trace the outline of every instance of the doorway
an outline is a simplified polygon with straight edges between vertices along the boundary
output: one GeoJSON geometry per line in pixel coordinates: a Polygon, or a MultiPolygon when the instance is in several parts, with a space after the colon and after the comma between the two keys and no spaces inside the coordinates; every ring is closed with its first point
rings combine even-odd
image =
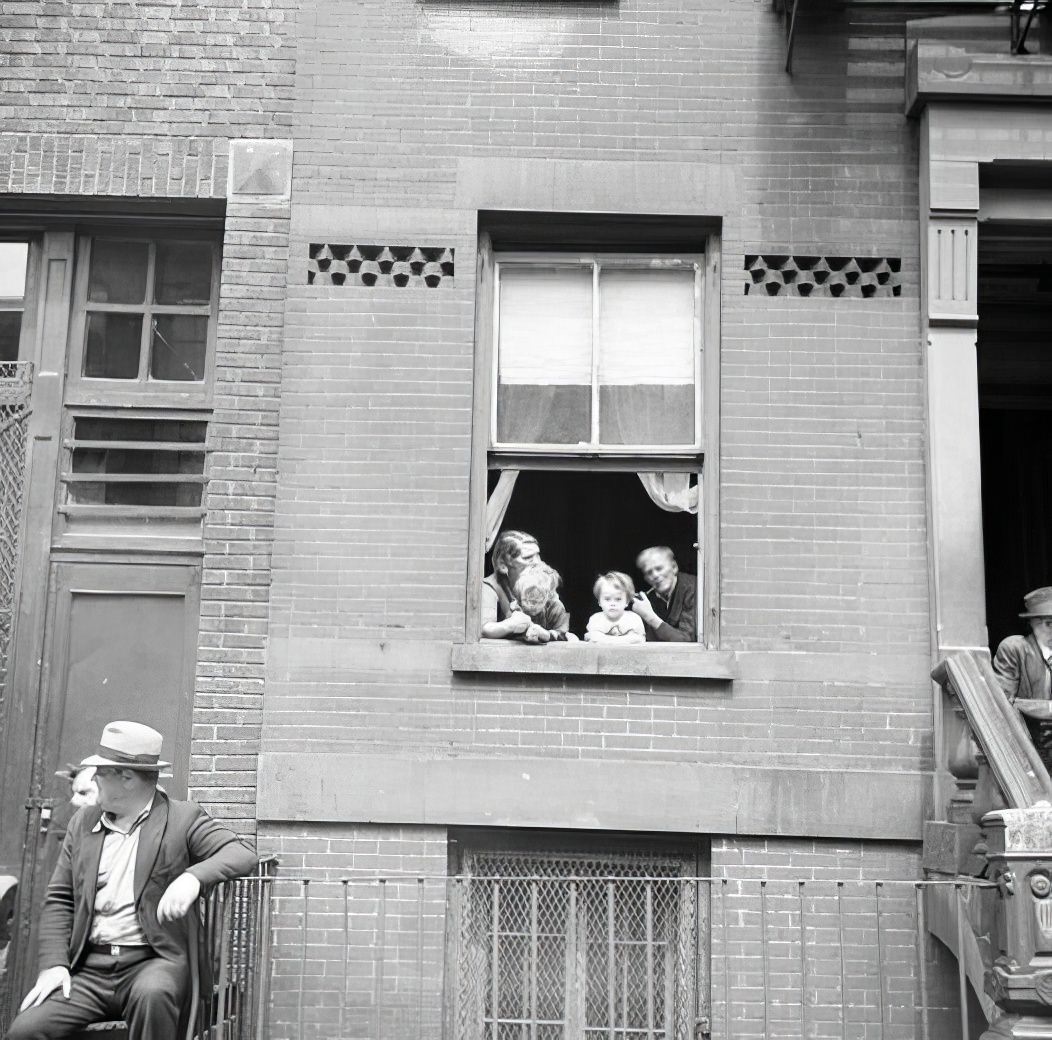
{"type": "Polygon", "coordinates": [[[1018,616],[1025,591],[1052,584],[1052,224],[990,223],[980,224],[978,283],[979,317],[977,343],[979,388],[979,413],[987,622],[991,650],[1006,636],[1026,630],[1018,616]]]}

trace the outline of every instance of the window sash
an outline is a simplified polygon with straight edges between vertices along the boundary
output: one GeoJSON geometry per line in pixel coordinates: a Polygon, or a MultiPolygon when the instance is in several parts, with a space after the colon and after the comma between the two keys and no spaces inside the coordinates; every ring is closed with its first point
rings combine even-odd
{"type": "Polygon", "coordinates": [[[130,228],[93,232],[78,237],[69,360],[67,404],[145,403],[177,406],[208,405],[214,362],[221,273],[221,242],[218,235],[179,229],[161,230],[151,234],[130,228]],[[92,246],[99,239],[146,243],[149,247],[145,299],[142,304],[106,303],[88,300],[92,246]],[[204,242],[210,245],[212,261],[210,300],[204,304],[161,304],[154,302],[158,245],[180,242],[204,242]],[[88,376],[84,374],[89,318],[99,314],[142,315],[137,373],[133,379],[108,376],[88,376]],[[202,379],[158,379],[151,375],[155,317],[175,316],[207,319],[202,379]]]}
{"type": "Polygon", "coordinates": [[[628,453],[681,456],[685,453],[698,454],[704,450],[703,433],[705,427],[703,371],[704,256],[624,256],[594,253],[590,254],[511,253],[495,255],[492,324],[493,349],[491,361],[489,435],[491,450],[512,453],[542,453],[565,456],[581,455],[614,456],[628,453]],[[692,335],[693,441],[668,444],[604,443],[600,442],[600,351],[601,277],[604,270],[617,271],[636,270],[640,271],[693,270],[694,285],[692,335]],[[501,289],[501,271],[507,269],[590,269],[592,274],[591,310],[590,437],[588,442],[569,443],[501,441],[499,435],[501,289]]]}

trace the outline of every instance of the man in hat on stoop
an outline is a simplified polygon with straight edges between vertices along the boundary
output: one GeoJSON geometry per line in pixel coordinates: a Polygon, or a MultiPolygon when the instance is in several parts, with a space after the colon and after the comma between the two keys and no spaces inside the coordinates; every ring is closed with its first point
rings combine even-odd
{"type": "Polygon", "coordinates": [[[1047,765],[1052,763],[1052,587],[1043,587],[1027,593],[1024,598],[1024,611],[1018,616],[1028,622],[1029,634],[1009,636],[1000,643],[994,656],[993,667],[1002,689],[1024,717],[1039,755],[1047,765]]]}
{"type": "Polygon", "coordinates": [[[1009,636],[999,644],[993,661],[994,670],[1003,689],[1013,702],[1018,698],[1049,701],[1052,696],[1052,587],[1043,587],[1027,593],[1024,599],[1024,610],[1018,616],[1028,622],[1030,634],[1009,636]]]}
{"type": "Polygon", "coordinates": [[[156,784],[168,762],[161,761],[162,735],[148,726],[124,721],[106,725],[97,753],[80,764],[94,767],[99,804],[84,807],[72,818],[45,899],[39,927],[39,975],[8,1032],[8,1040],[58,1040],[96,1021],[122,1018],[128,1023],[130,1040],[176,1040],[187,1024],[197,960],[190,949],[195,903],[203,888],[252,872],[257,857],[234,832],[214,821],[195,803],[170,799],[156,784]]]}

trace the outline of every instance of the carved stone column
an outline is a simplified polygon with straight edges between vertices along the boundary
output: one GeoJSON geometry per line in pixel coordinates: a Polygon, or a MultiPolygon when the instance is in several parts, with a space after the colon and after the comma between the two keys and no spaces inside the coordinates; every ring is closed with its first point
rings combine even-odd
{"type": "Polygon", "coordinates": [[[1052,1038],[1052,808],[1046,805],[1027,809],[1007,809],[988,814],[982,821],[989,839],[988,874],[999,886],[999,903],[990,920],[993,963],[987,973],[986,991],[1006,1014],[983,1033],[981,1040],[1052,1038]]]}

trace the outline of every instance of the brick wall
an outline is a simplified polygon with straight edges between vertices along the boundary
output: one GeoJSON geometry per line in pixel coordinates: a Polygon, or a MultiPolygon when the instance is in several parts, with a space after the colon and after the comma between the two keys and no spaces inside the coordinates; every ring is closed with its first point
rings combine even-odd
{"type": "MultiPolygon", "coordinates": [[[[256,4],[162,0],[154,3],[14,2],[0,11],[0,88],[6,100],[0,119],[0,193],[104,199],[111,216],[131,211],[123,200],[227,199],[232,140],[286,137],[291,122],[295,2],[285,0],[256,4]]],[[[254,830],[255,765],[261,714],[277,440],[277,411],[288,242],[288,200],[231,195],[227,211],[208,466],[199,652],[197,660],[190,787],[195,796],[245,831],[254,830]]]]}
{"type": "Polygon", "coordinates": [[[258,837],[260,850],[275,852],[281,859],[280,877],[269,888],[273,910],[274,966],[268,1036],[272,1038],[367,1036],[407,1037],[440,1035],[442,1014],[447,845],[444,828],[358,826],[261,828],[258,837]]]}
{"type": "Polygon", "coordinates": [[[286,338],[270,665],[264,748],[353,751],[388,747],[410,753],[713,760],[771,765],[927,769],[930,765],[927,586],[923,472],[923,391],[917,317],[916,146],[901,109],[901,23],[854,12],[802,24],[793,79],[785,77],[783,26],[767,7],[710,3],[692,8],[664,0],[598,9],[547,4],[500,6],[305,3],[301,12],[291,266],[286,338]],[[638,164],[638,183],[621,208],[660,209],[663,185],[646,181],[647,162],[717,165],[732,172],[737,200],[723,211],[721,503],[723,646],[766,659],[774,652],[827,658],[806,673],[772,663],[734,684],[627,681],[450,676],[441,649],[462,636],[474,345],[474,211],[465,192],[472,162],[497,159],[638,164]],[[903,268],[901,297],[869,300],[745,296],[744,256],[752,251],[899,257],[903,268]],[[440,289],[307,286],[304,266],[310,241],[445,245],[457,249],[456,282],[440,289]],[[895,662],[890,677],[868,662],[895,662]]]}
{"type": "Polygon", "coordinates": [[[200,627],[195,691],[190,785],[196,797],[218,816],[234,821],[243,832],[254,829],[255,774],[262,717],[272,535],[277,468],[278,414],[288,240],[288,204],[245,200],[231,204],[227,211],[213,401],[214,410],[209,430],[200,627]]]}
{"type": "Polygon", "coordinates": [[[956,962],[930,935],[919,951],[915,883],[920,874],[918,849],[914,846],[828,841],[718,839],[712,845],[711,968],[713,1037],[767,1038],[834,1037],[853,1033],[911,1040],[922,1033],[921,956],[924,960],[930,1035],[948,1040],[961,1036],[956,991],[956,962]]]}
{"type": "Polygon", "coordinates": [[[6,99],[0,117],[0,132],[21,131],[45,136],[79,134],[164,136],[173,138],[267,136],[275,125],[288,125],[294,58],[291,31],[295,2],[283,0],[248,5],[230,0],[155,0],[149,3],[101,3],[81,0],[11,0],[0,13],[0,48],[6,59],[0,65],[0,91],[6,99]]]}
{"type": "MultiPolygon", "coordinates": [[[[795,1040],[802,1036],[836,1038],[846,1033],[912,1040],[922,1032],[920,955],[924,958],[929,1036],[949,1040],[960,1036],[955,964],[933,939],[918,952],[915,887],[920,860],[917,846],[805,840],[713,838],[709,881],[700,882],[702,913],[700,968],[702,1014],[710,1011],[713,1040],[732,1037],[795,1040]]],[[[262,825],[259,846],[278,853],[283,867],[270,889],[275,931],[274,995],[269,1036],[374,1036],[381,1017],[383,1035],[397,1039],[437,1033],[443,1001],[448,1015],[459,985],[449,953],[460,936],[458,911],[467,881],[446,880],[446,834],[443,828],[402,827],[262,825]]],[[[511,964],[505,1000],[511,1000],[519,967],[511,964]]],[[[461,960],[461,970],[485,975],[484,965],[461,960]]]]}

